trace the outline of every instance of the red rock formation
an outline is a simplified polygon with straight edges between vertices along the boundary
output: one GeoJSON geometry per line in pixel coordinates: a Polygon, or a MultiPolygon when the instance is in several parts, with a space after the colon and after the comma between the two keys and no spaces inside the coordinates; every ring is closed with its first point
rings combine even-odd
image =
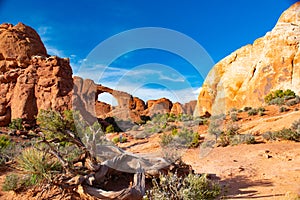
{"type": "Polygon", "coordinates": [[[52,109],[60,111],[71,108],[71,94],[73,87],[72,71],[68,59],[63,59],[56,57],[48,57],[45,48],[38,35],[33,29],[20,23],[15,26],[8,24],[0,25],[0,112],[0,126],[8,125],[12,119],[21,118],[27,123],[34,123],[38,110],[43,109],[52,109]]]}
{"type": "Polygon", "coordinates": [[[31,28],[20,23],[15,26],[8,24],[4,24],[0,25],[0,126],[5,126],[9,124],[11,119],[22,118],[28,124],[33,124],[40,109],[51,109],[59,111],[63,111],[67,109],[79,110],[83,116],[85,120],[91,123],[95,122],[98,117],[104,118],[114,116],[120,119],[130,119],[137,122],[141,121],[141,116],[146,115],[151,116],[157,113],[169,113],[180,114],[185,112],[183,106],[177,102],[173,105],[171,101],[165,98],[148,101],[146,106],[144,101],[125,92],[119,91],[100,85],[95,84],[92,80],[76,77],[72,78],[72,71],[68,59],[64,59],[53,56],[48,56],[45,48],[38,34],[31,28]],[[111,94],[118,101],[118,106],[114,107],[103,102],[98,101],[98,95],[105,92],[111,94]]]}
{"type": "Polygon", "coordinates": [[[175,102],[177,103],[174,103],[171,109],[170,113],[175,115],[184,114],[185,112],[184,108],[183,108],[182,104],[179,103],[179,102],[175,102]]]}
{"type": "Polygon", "coordinates": [[[148,100],[147,103],[147,110],[145,110],[144,114],[149,116],[153,116],[155,114],[159,114],[170,113],[171,110],[173,105],[171,101],[169,99],[165,98],[160,98],[162,99],[154,100],[148,100]]]}
{"type": "Polygon", "coordinates": [[[239,108],[246,106],[258,107],[264,103],[264,96],[273,90],[280,89],[291,89],[300,95],[300,51],[299,47],[300,41],[300,2],[297,2],[281,15],[280,19],[274,28],[263,37],[256,40],[253,45],[244,46],[225,58],[215,65],[208,75],[203,85],[200,93],[198,99],[199,112],[201,115],[208,111],[211,114],[224,113],[234,107],[239,108]]]}
{"type": "Polygon", "coordinates": [[[197,104],[197,100],[193,100],[189,102],[184,104],[183,106],[185,113],[186,114],[190,115],[194,115],[194,113],[196,109],[197,104]]]}

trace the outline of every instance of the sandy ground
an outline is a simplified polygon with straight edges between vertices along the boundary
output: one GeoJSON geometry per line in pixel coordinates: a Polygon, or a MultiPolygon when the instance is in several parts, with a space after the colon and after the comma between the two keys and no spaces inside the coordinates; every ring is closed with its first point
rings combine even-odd
{"type": "Polygon", "coordinates": [[[196,149],[188,150],[183,159],[186,163],[191,164],[196,171],[200,173],[207,173],[219,178],[220,183],[225,187],[226,195],[227,199],[281,199],[289,193],[294,194],[300,194],[300,144],[292,142],[273,142],[275,143],[248,145],[243,145],[214,148],[206,157],[202,158],[200,156],[200,148],[196,149]]]}
{"type": "MultiPolygon", "coordinates": [[[[288,141],[278,141],[265,143],[248,145],[244,144],[233,146],[213,148],[206,157],[201,157],[203,151],[198,148],[185,150],[182,160],[191,165],[196,172],[210,174],[210,176],[221,184],[223,188],[225,199],[275,199],[295,200],[297,195],[300,195],[300,143],[288,141]]],[[[300,111],[295,111],[293,107],[289,112],[281,113],[278,112],[278,107],[272,106],[268,106],[265,116],[253,116],[249,117],[246,113],[239,113],[240,120],[238,122],[241,126],[241,132],[246,133],[252,133],[257,137],[264,132],[270,130],[279,130],[285,127],[289,127],[292,122],[300,118],[300,111]]],[[[135,140],[127,134],[129,141],[120,145],[124,150],[136,153],[150,153],[163,151],[159,144],[160,138],[158,133],[146,139],[140,140],[135,140]]],[[[13,200],[17,199],[24,200],[32,199],[29,194],[21,194],[17,195],[12,192],[3,192],[0,187],[0,199],[9,200],[13,200]]],[[[5,176],[11,172],[11,168],[0,168],[0,186],[4,182],[5,176]]],[[[200,126],[198,130],[200,134],[207,134],[207,126],[200,126]]],[[[296,107],[300,108],[300,104],[296,107]]]]}

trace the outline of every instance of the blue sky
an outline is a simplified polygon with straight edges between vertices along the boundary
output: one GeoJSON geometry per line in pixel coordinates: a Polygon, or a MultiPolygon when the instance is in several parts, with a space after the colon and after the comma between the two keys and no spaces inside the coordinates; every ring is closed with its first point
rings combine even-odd
{"type": "MultiPolygon", "coordinates": [[[[129,47],[130,52],[120,55],[108,65],[103,60],[103,53],[99,54],[98,47],[110,38],[125,31],[145,27],[155,27],[169,29],[181,33],[197,42],[207,52],[206,59],[199,55],[199,63],[208,61],[201,67],[208,71],[212,65],[242,46],[251,43],[256,39],[263,36],[274,27],[281,13],[297,1],[287,0],[253,0],[249,1],[233,0],[229,1],[221,0],[210,1],[194,0],[178,0],[174,1],[168,0],[100,0],[74,1],[64,0],[40,1],[28,0],[30,1],[2,0],[0,4],[0,22],[7,22],[15,24],[20,21],[36,29],[40,35],[47,49],[49,54],[70,58],[74,73],[88,77],[105,85],[126,91],[145,100],[163,97],[168,97],[174,101],[185,102],[192,99],[196,99],[203,80],[203,75],[196,69],[201,66],[195,66],[189,61],[175,53],[160,49],[146,48],[136,50],[129,47]],[[83,64],[87,68],[82,68],[83,64]]],[[[131,46],[135,41],[119,44],[131,46]]],[[[174,44],[180,43],[180,38],[174,44]]],[[[107,49],[108,53],[114,50],[107,49]]],[[[113,48],[119,48],[116,44],[113,48]]],[[[175,47],[180,49],[181,45],[175,47]]]]}

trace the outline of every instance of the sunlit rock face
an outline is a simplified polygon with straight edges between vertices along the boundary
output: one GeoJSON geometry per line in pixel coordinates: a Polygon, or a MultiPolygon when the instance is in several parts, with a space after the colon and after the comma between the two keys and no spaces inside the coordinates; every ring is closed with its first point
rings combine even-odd
{"type": "Polygon", "coordinates": [[[6,24],[0,25],[0,126],[5,126],[9,124],[12,119],[22,118],[25,123],[33,124],[37,115],[39,110],[44,109],[51,109],[61,111],[71,108],[71,95],[73,87],[72,70],[69,63],[69,59],[65,59],[54,56],[48,56],[45,48],[38,34],[32,28],[21,23],[16,24],[18,25],[6,24]]]}
{"type": "Polygon", "coordinates": [[[198,98],[198,108],[200,116],[206,112],[214,114],[224,113],[234,107],[239,108],[246,106],[258,107],[264,103],[264,96],[273,90],[280,89],[291,89],[298,94],[300,93],[300,52],[299,48],[300,38],[300,2],[297,2],[282,14],[275,27],[263,37],[258,39],[252,44],[247,45],[237,50],[216,64],[209,73],[205,80],[198,98]]]}

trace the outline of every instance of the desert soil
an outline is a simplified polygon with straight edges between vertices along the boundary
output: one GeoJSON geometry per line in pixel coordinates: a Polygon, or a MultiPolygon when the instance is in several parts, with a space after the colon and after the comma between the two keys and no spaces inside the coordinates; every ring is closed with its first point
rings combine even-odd
{"type": "MultiPolygon", "coordinates": [[[[186,150],[182,158],[186,163],[191,165],[196,172],[210,174],[210,177],[221,183],[226,199],[267,199],[265,200],[294,199],[297,194],[300,195],[300,143],[289,141],[277,141],[275,142],[270,142],[250,145],[242,144],[234,146],[222,147],[218,147],[211,149],[207,155],[203,157],[202,149],[198,148],[190,149],[186,150]]],[[[241,125],[241,131],[244,133],[252,133],[259,139],[261,133],[270,130],[279,130],[285,127],[290,127],[290,123],[300,118],[300,112],[293,109],[285,113],[279,113],[277,107],[269,106],[265,116],[253,116],[249,117],[244,113],[239,114],[240,119],[238,123],[241,125]]],[[[141,140],[135,140],[128,134],[129,141],[118,145],[125,150],[138,154],[158,152],[162,150],[159,144],[160,138],[158,133],[149,138],[141,140]]],[[[27,200],[33,197],[31,193],[17,195],[12,192],[3,192],[0,187],[0,199],[8,200],[13,199],[27,200]]],[[[9,168],[2,168],[0,171],[0,185],[4,182],[5,176],[14,169],[9,168]]],[[[200,126],[198,131],[205,134],[207,131],[207,126],[200,126]]]]}

